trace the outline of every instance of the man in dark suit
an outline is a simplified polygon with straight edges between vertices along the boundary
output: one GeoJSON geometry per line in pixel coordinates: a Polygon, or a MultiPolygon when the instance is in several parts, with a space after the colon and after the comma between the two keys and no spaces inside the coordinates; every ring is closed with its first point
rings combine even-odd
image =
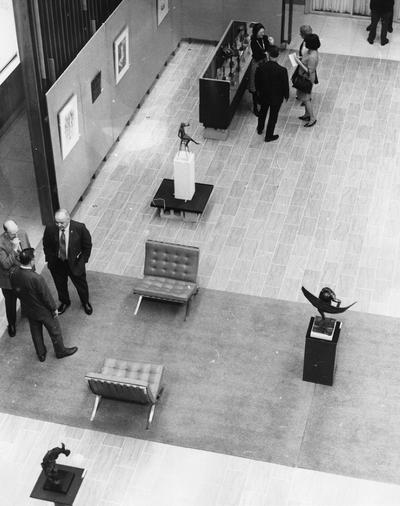
{"type": "Polygon", "coordinates": [[[277,60],[279,56],[279,50],[275,45],[268,49],[269,55],[269,60],[261,64],[257,69],[255,78],[256,88],[261,107],[259,114],[257,132],[260,136],[263,132],[267,114],[269,109],[269,117],[264,141],[269,142],[277,140],[280,136],[274,134],[275,125],[277,121],[280,108],[284,98],[288,101],[289,95],[289,85],[287,69],[278,64],[277,60]]]}
{"type": "Polygon", "coordinates": [[[367,39],[370,44],[373,44],[376,36],[376,30],[380,19],[381,21],[381,45],[385,45],[390,42],[387,37],[387,33],[389,29],[393,30],[392,26],[393,18],[394,0],[370,0],[371,22],[367,30],[369,30],[369,35],[367,39]]]}
{"type": "Polygon", "coordinates": [[[32,339],[38,357],[41,362],[45,361],[47,352],[43,339],[43,326],[45,326],[51,338],[56,356],[59,359],[72,355],[77,351],[77,347],[66,348],[64,345],[61,330],[58,319],[58,314],[56,304],[44,279],[41,275],[33,271],[34,261],[34,251],[32,247],[21,251],[19,256],[20,266],[15,268],[10,275],[11,284],[21,301],[21,307],[24,314],[28,317],[32,339]]]}
{"type": "Polygon", "coordinates": [[[58,294],[59,299],[61,304],[58,309],[59,314],[63,313],[71,304],[68,289],[68,279],[69,277],[76,288],[86,314],[90,315],[93,311],[92,307],[89,301],[89,292],[86,277],[85,265],[88,261],[91,253],[92,246],[91,235],[84,224],[70,219],[69,213],[64,209],[60,209],[55,214],[55,224],[46,226],[43,238],[43,243],[45,258],[54,281],[58,294]]]}
{"type": "Polygon", "coordinates": [[[0,285],[4,297],[8,326],[7,330],[10,337],[14,337],[16,333],[16,309],[17,297],[15,292],[12,288],[10,281],[10,273],[12,269],[20,265],[19,259],[19,255],[23,248],[30,248],[30,243],[26,232],[18,228],[17,224],[12,220],[7,220],[3,225],[4,232],[0,236],[0,285]]]}

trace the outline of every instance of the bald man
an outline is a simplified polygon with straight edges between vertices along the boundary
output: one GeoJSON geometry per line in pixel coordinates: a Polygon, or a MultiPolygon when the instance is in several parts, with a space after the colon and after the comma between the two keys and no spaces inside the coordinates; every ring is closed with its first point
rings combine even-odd
{"type": "Polygon", "coordinates": [[[58,294],[60,305],[58,308],[58,314],[64,313],[71,303],[68,288],[68,279],[69,277],[76,288],[84,310],[86,314],[90,315],[93,311],[92,307],[89,301],[89,291],[87,282],[85,265],[88,261],[90,257],[92,246],[91,235],[84,224],[70,219],[68,211],[64,209],[60,209],[55,214],[55,223],[51,225],[46,226],[43,238],[43,243],[45,258],[54,281],[58,294]]]}
{"type": "Polygon", "coordinates": [[[16,307],[17,297],[15,292],[11,285],[10,278],[10,272],[20,265],[19,258],[19,254],[23,249],[31,247],[28,237],[25,231],[21,230],[13,220],[7,220],[3,225],[4,232],[0,235],[0,285],[5,301],[6,314],[8,325],[7,329],[10,337],[16,336],[16,307]]]}

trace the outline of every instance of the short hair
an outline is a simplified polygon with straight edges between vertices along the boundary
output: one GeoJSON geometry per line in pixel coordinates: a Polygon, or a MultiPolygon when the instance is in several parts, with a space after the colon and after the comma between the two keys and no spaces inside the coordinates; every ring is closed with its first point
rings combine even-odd
{"type": "Polygon", "coordinates": [[[300,33],[305,36],[311,34],[312,34],[312,29],[310,25],[304,25],[300,26],[300,33]]]}
{"type": "Polygon", "coordinates": [[[252,27],[252,37],[255,38],[260,30],[264,28],[265,29],[264,25],[261,23],[254,23],[252,27]]]}
{"type": "Polygon", "coordinates": [[[280,53],[279,52],[279,48],[277,46],[273,45],[268,48],[268,53],[271,58],[278,58],[280,53]]]}
{"type": "Polygon", "coordinates": [[[19,255],[19,260],[22,265],[28,265],[34,258],[34,248],[26,248],[22,250],[19,255]]]}
{"type": "Polygon", "coordinates": [[[306,48],[309,49],[314,50],[318,50],[321,45],[320,40],[317,34],[309,34],[304,38],[306,48]]]}

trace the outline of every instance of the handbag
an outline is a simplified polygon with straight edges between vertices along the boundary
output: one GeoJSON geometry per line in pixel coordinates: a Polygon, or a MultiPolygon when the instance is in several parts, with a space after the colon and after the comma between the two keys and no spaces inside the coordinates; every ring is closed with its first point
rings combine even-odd
{"type": "Polygon", "coordinates": [[[312,84],[310,80],[304,75],[302,75],[298,73],[296,76],[293,76],[293,87],[304,93],[310,93],[312,88],[312,84]]]}

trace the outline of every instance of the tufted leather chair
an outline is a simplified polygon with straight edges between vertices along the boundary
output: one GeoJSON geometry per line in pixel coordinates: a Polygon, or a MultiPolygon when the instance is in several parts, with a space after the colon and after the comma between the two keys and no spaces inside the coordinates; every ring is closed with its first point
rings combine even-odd
{"type": "Polygon", "coordinates": [[[140,295],[134,314],[136,315],[140,306],[143,297],[186,304],[185,321],[189,312],[191,298],[198,292],[197,276],[199,261],[199,248],[195,247],[163,242],[148,240],[145,246],[145,254],[144,275],[143,279],[134,279],[133,293],[140,295]]]}
{"type": "Polygon", "coordinates": [[[148,415],[146,429],[148,429],[152,421],[156,404],[163,390],[162,383],[164,369],[163,365],[114,359],[105,359],[102,369],[99,373],[89,373],[84,377],[88,382],[90,390],[96,395],[95,402],[90,421],[93,421],[100,401],[102,397],[149,405],[150,409],[148,415]]]}

